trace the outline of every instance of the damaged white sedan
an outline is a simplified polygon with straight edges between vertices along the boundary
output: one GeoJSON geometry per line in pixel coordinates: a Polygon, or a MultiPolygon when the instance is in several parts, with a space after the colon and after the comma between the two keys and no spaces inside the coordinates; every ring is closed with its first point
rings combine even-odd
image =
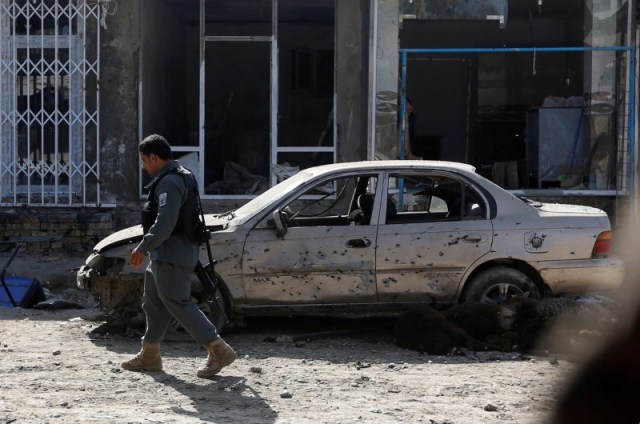
{"type": "MultiPolygon", "coordinates": [[[[262,194],[235,211],[205,217],[212,234],[211,245],[217,262],[215,270],[221,281],[221,302],[232,322],[251,315],[379,314],[401,310],[417,303],[472,301],[498,302],[525,292],[529,297],[582,294],[616,289],[623,281],[624,267],[622,261],[612,255],[612,237],[609,219],[603,210],[583,206],[541,203],[517,197],[477,174],[472,166],[458,163],[431,161],[376,161],[334,164],[305,169],[262,194]]],[[[127,264],[130,251],[142,236],[142,227],[136,226],[117,232],[98,243],[77,276],[78,286],[94,290],[106,309],[122,307],[138,300],[144,269],[133,269],[127,264]]],[[[196,303],[202,298],[198,284],[194,279],[193,293],[196,303]]],[[[206,249],[201,247],[202,263],[208,263],[206,249]]],[[[213,322],[221,323],[219,317],[212,317],[213,322]]]]}

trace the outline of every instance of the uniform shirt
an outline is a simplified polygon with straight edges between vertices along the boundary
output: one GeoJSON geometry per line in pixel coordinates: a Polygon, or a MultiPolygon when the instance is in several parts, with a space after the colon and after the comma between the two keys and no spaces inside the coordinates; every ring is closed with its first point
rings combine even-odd
{"type": "MultiPolygon", "coordinates": [[[[150,253],[151,260],[164,261],[192,269],[197,263],[199,250],[197,245],[189,241],[184,233],[171,234],[177,222],[180,210],[186,199],[187,193],[187,186],[182,175],[176,173],[171,173],[162,178],[155,189],[155,193],[158,209],[156,220],[136,249],[146,253],[150,253]]],[[[157,173],[160,175],[179,166],[178,162],[174,160],[169,162],[157,173]]]]}

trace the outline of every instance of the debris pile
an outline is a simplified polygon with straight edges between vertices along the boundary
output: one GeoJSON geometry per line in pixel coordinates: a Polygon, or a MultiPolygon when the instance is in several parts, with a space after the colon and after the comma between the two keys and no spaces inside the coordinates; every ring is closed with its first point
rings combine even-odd
{"type": "Polygon", "coordinates": [[[421,306],[399,316],[394,327],[393,332],[396,341],[400,346],[427,354],[442,355],[454,354],[463,350],[558,354],[571,356],[580,354],[584,347],[605,336],[617,321],[613,302],[605,298],[583,296],[574,298],[516,299],[504,304],[461,303],[442,310],[427,305],[421,306]]]}

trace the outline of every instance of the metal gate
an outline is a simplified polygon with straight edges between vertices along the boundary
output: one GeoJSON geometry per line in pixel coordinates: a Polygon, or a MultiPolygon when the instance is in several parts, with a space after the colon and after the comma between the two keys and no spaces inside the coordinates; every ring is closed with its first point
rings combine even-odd
{"type": "Polygon", "coordinates": [[[99,106],[100,24],[104,6],[109,1],[85,0],[0,0],[0,205],[61,206],[100,206],[99,167],[100,152],[99,137],[99,106]]]}

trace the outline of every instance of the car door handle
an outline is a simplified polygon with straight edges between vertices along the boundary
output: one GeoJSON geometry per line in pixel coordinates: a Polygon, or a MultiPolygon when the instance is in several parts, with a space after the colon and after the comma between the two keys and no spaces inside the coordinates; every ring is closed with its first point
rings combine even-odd
{"type": "Polygon", "coordinates": [[[365,248],[370,246],[371,245],[371,241],[367,239],[352,239],[348,241],[347,240],[346,246],[350,248],[365,248]]]}
{"type": "Polygon", "coordinates": [[[481,235],[473,234],[467,234],[469,235],[465,235],[462,239],[463,241],[471,243],[476,243],[481,241],[482,240],[482,236],[481,235]]]}

